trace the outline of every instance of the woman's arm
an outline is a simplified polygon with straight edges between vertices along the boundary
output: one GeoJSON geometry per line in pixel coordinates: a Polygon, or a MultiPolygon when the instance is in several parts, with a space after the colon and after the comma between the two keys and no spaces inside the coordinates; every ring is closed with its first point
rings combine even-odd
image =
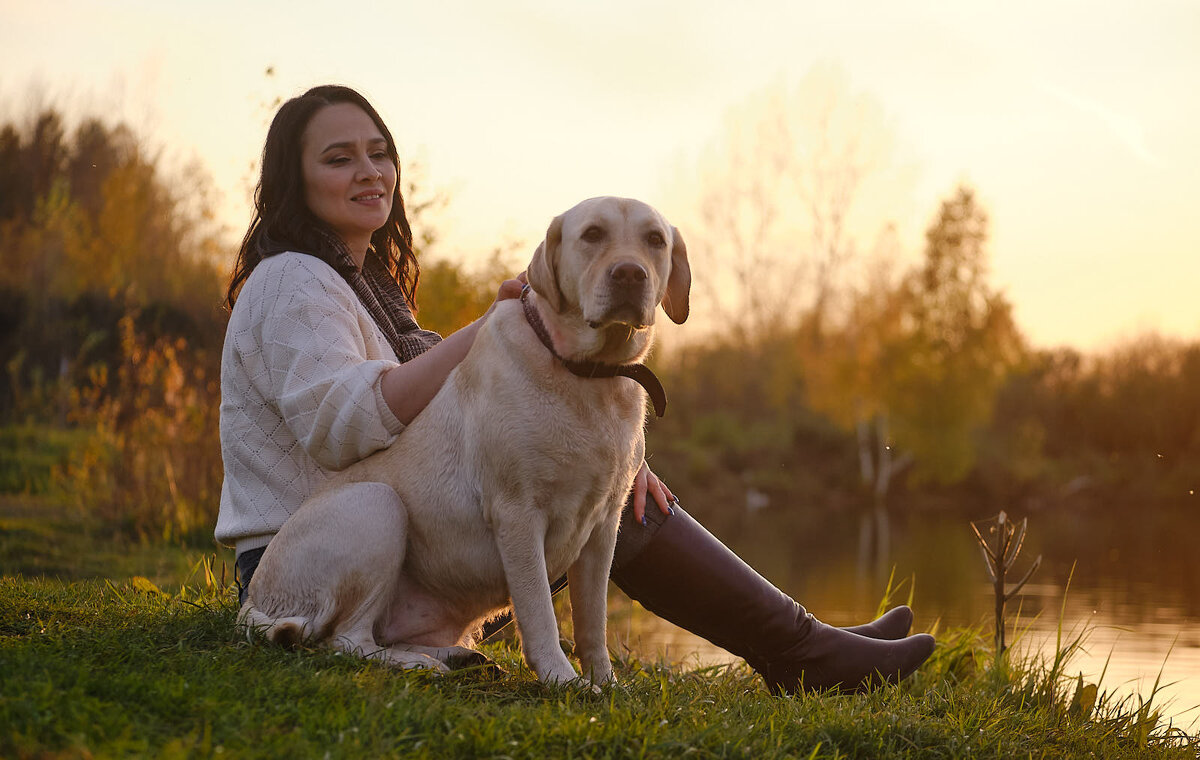
{"type": "Polygon", "coordinates": [[[425,408],[441,388],[450,372],[463,360],[472,345],[481,326],[498,302],[519,297],[524,284],[524,273],[516,279],[506,280],[500,285],[495,302],[482,317],[452,334],[415,358],[392,368],[382,375],[380,390],[390,410],[401,423],[407,425],[425,408]]]}

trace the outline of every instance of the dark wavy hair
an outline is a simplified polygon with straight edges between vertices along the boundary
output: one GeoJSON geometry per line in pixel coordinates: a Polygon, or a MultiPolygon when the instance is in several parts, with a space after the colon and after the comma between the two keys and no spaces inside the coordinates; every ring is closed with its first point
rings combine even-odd
{"type": "Polygon", "coordinates": [[[262,157],[260,177],[254,195],[255,209],[254,216],[243,239],[226,294],[226,306],[232,309],[240,288],[258,263],[267,257],[290,249],[314,255],[334,267],[339,254],[346,252],[345,244],[333,230],[310,211],[305,201],[305,189],[301,161],[303,134],[314,115],[327,106],[345,103],[356,105],[368,114],[387,142],[386,149],[398,173],[390,214],[385,224],[372,235],[371,244],[413,308],[419,276],[419,267],[412,248],[412,235],[401,192],[399,158],[392,135],[375,109],[362,95],[350,88],[338,85],[324,85],[315,87],[281,105],[268,130],[262,157]]]}

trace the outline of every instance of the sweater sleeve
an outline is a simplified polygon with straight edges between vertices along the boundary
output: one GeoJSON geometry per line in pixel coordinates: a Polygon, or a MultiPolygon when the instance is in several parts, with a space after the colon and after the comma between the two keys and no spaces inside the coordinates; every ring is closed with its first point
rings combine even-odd
{"type": "Polygon", "coordinates": [[[268,393],[274,399],[285,424],[308,455],[326,469],[342,469],[389,444],[403,427],[384,401],[380,387],[382,375],[398,363],[382,358],[370,358],[354,293],[322,262],[291,262],[265,284],[262,296],[262,353],[270,387],[268,393]]]}

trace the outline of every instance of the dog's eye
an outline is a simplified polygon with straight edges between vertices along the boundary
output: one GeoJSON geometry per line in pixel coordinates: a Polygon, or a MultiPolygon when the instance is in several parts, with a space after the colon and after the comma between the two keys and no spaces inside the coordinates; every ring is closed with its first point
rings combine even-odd
{"type": "Polygon", "coordinates": [[[605,236],[604,230],[598,226],[592,225],[585,229],[581,236],[584,241],[591,243],[596,243],[602,240],[605,236]]]}
{"type": "Polygon", "coordinates": [[[666,241],[663,235],[657,231],[651,231],[646,237],[647,243],[651,246],[656,248],[665,247],[666,241]]]}

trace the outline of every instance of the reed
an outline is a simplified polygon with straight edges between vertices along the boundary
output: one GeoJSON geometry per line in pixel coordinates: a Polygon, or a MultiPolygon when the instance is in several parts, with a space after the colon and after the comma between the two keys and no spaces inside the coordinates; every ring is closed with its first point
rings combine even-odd
{"type": "Polygon", "coordinates": [[[979,543],[994,591],[994,645],[996,657],[1000,658],[1006,650],[1005,632],[1006,628],[1006,605],[1025,585],[1040,566],[1043,556],[1038,556],[1024,576],[1012,587],[1007,586],[1007,578],[1022,548],[1027,529],[1028,517],[1017,524],[1009,520],[1006,512],[1002,511],[993,519],[981,522],[985,528],[980,530],[980,523],[970,522],[971,527],[979,543]]]}

